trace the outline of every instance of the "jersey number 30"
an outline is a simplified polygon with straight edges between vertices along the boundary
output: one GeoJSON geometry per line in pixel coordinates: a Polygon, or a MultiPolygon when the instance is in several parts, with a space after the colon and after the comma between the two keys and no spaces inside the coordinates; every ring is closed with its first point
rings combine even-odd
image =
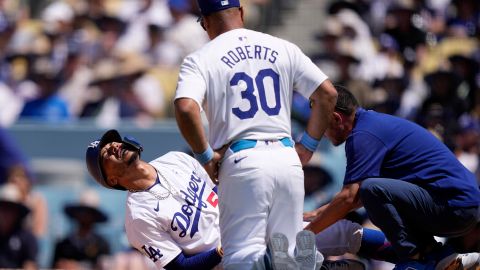
{"type": "Polygon", "coordinates": [[[260,103],[262,110],[270,116],[278,115],[281,108],[280,95],[279,74],[270,68],[266,69],[260,70],[254,79],[246,73],[242,72],[236,73],[230,81],[230,86],[236,86],[242,81],[246,83],[246,89],[241,92],[241,97],[250,103],[250,108],[245,111],[237,107],[232,108],[232,113],[242,120],[245,119],[253,118],[258,111],[258,105],[257,98],[254,93],[255,85],[258,90],[260,103]],[[273,82],[273,87],[275,98],[275,106],[271,107],[267,104],[267,99],[266,97],[264,79],[268,77],[271,78],[273,82]]]}

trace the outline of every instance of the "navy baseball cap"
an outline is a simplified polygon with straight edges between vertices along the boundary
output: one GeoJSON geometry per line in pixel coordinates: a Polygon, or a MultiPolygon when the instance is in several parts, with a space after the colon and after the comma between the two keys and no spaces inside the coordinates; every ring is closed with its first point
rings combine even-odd
{"type": "Polygon", "coordinates": [[[112,129],[108,131],[102,136],[100,140],[96,140],[90,143],[87,148],[86,155],[86,160],[87,168],[92,177],[101,185],[107,188],[114,189],[125,190],[124,188],[118,185],[113,187],[108,184],[102,168],[100,156],[101,149],[107,144],[113,142],[122,142],[122,138],[117,130],[112,129]]]}
{"type": "Polygon", "coordinates": [[[236,7],[240,7],[240,0],[197,0],[198,5],[200,9],[201,14],[205,16],[215,12],[230,8],[236,7]]]}

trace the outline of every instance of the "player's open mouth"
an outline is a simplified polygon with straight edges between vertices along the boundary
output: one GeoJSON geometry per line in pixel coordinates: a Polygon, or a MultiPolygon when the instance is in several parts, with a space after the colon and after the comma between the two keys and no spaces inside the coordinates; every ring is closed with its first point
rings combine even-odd
{"type": "Polygon", "coordinates": [[[123,159],[123,157],[124,157],[127,150],[128,149],[123,148],[123,145],[121,145],[116,152],[118,160],[119,159],[123,159]]]}

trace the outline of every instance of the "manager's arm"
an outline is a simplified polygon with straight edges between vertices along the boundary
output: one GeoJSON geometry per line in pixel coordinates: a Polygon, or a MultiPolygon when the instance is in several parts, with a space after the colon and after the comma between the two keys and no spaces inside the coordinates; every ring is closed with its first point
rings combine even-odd
{"type": "Polygon", "coordinates": [[[317,208],[316,218],[309,224],[304,228],[312,231],[316,234],[322,231],[339,220],[345,217],[349,212],[363,206],[359,198],[358,194],[360,183],[352,183],[344,186],[340,192],[327,204],[318,209],[317,208]]]}
{"type": "MultiPolygon", "coordinates": [[[[203,153],[210,147],[204,130],[200,112],[200,108],[198,104],[195,100],[188,98],[180,98],[175,100],[174,104],[175,106],[175,112],[176,120],[182,135],[190,146],[192,150],[195,154],[203,153]]],[[[205,169],[212,180],[217,184],[216,176],[218,168],[217,169],[218,162],[223,155],[224,149],[213,152],[212,158],[206,163],[202,164],[205,169]]]]}
{"type": "MultiPolygon", "coordinates": [[[[323,136],[330,122],[331,117],[333,113],[337,98],[337,92],[331,82],[327,79],[320,84],[310,97],[311,111],[310,117],[307,124],[306,131],[310,137],[319,141],[323,136]]],[[[307,149],[300,143],[296,145],[296,149],[302,163],[302,165],[306,165],[311,158],[313,153],[307,149]]]]}
{"type": "Polygon", "coordinates": [[[208,147],[208,143],[205,132],[203,126],[201,118],[200,108],[198,104],[195,100],[188,98],[180,98],[174,101],[175,111],[175,115],[178,126],[182,135],[195,153],[201,153],[205,151],[208,147]]]}

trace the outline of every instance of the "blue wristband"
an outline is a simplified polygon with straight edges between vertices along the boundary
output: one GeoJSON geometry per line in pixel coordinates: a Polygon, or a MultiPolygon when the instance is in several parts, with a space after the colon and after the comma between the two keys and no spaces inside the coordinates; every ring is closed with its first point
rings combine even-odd
{"type": "Polygon", "coordinates": [[[313,138],[305,131],[304,132],[300,141],[301,144],[307,149],[312,152],[316,152],[315,151],[320,141],[313,138]]]}
{"type": "Polygon", "coordinates": [[[209,144],[207,148],[204,152],[200,154],[194,153],[194,155],[195,159],[201,163],[203,165],[204,165],[213,159],[214,153],[214,152],[210,145],[209,144]]]}

